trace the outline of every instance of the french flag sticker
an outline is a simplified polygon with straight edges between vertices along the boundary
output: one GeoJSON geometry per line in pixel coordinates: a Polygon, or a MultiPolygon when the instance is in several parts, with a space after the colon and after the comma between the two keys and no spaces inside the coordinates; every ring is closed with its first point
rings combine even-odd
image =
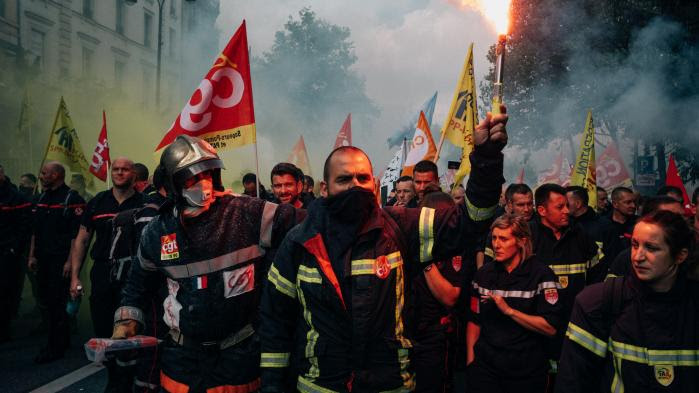
{"type": "Polygon", "coordinates": [[[204,276],[200,276],[196,277],[196,285],[197,289],[206,289],[207,287],[207,277],[205,274],[204,276]]]}

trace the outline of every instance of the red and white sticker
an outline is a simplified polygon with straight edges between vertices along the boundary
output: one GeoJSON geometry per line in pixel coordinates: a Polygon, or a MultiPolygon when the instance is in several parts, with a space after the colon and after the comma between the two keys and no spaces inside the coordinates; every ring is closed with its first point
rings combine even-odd
{"type": "Polygon", "coordinates": [[[234,270],[223,272],[223,278],[225,286],[224,289],[224,296],[228,298],[240,295],[251,291],[254,289],[255,279],[255,274],[254,263],[234,270]]]}
{"type": "Polygon", "coordinates": [[[172,233],[161,237],[161,260],[170,260],[179,258],[179,251],[176,238],[176,234],[172,233]]]}
{"type": "Polygon", "coordinates": [[[544,294],[545,300],[549,303],[553,305],[556,304],[559,298],[557,290],[555,288],[545,289],[544,294]]]}
{"type": "Polygon", "coordinates": [[[375,262],[375,275],[381,279],[385,279],[389,275],[391,268],[387,258],[385,255],[382,255],[377,258],[375,262]]]}
{"type": "Polygon", "coordinates": [[[452,266],[455,271],[458,272],[461,270],[462,266],[462,257],[460,256],[455,256],[453,257],[452,258],[452,266]]]}

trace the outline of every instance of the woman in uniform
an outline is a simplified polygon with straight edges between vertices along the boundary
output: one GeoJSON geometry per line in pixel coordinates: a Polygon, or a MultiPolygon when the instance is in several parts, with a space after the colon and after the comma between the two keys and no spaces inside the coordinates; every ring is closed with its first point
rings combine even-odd
{"type": "Polygon", "coordinates": [[[577,296],[564,344],[555,392],[559,393],[578,392],[699,392],[699,282],[688,279],[686,272],[697,262],[688,260],[694,241],[690,228],[680,215],[666,211],[657,211],[641,218],[634,228],[631,244],[631,261],[633,274],[614,278],[587,288],[577,296]]]}
{"type": "Polygon", "coordinates": [[[544,392],[546,388],[548,364],[546,349],[546,339],[555,335],[559,324],[563,319],[558,294],[560,285],[551,269],[533,256],[530,231],[525,219],[507,214],[496,219],[491,228],[494,259],[477,271],[472,285],[471,306],[472,315],[467,327],[467,355],[469,392],[508,393],[544,392]]]}

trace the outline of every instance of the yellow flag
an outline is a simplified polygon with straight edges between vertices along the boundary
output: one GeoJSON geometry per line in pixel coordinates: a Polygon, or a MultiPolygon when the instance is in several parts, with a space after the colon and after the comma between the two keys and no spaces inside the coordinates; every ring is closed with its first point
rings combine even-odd
{"type": "Polygon", "coordinates": [[[76,131],[64,100],[62,96],[61,98],[55,120],[50,134],[46,152],[42,164],[48,161],[56,161],[61,163],[73,174],[81,174],[84,178],[86,182],[86,188],[94,190],[93,176],[89,171],[89,165],[86,159],[76,131]]]}
{"type": "Polygon", "coordinates": [[[444,123],[443,135],[453,144],[462,148],[461,164],[455,175],[454,184],[457,185],[461,183],[466,175],[471,172],[469,157],[474,148],[473,134],[478,121],[477,98],[474,73],[473,60],[473,44],[471,44],[456,88],[448,116],[444,123]]]}
{"type": "Polygon", "coordinates": [[[581,145],[571,177],[570,184],[584,187],[588,190],[589,201],[588,205],[595,209],[597,205],[596,178],[594,128],[592,115],[591,111],[588,111],[585,127],[581,140],[581,145]]]}

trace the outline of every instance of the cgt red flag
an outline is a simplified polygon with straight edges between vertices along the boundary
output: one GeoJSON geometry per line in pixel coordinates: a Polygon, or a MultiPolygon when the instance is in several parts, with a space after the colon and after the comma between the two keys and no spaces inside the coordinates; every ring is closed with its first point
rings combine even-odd
{"type": "Polygon", "coordinates": [[[351,112],[345,120],[337,136],[333,149],[343,146],[352,146],[351,121],[351,112]]]}
{"type": "Polygon", "coordinates": [[[99,179],[104,182],[107,178],[107,171],[110,164],[109,148],[107,135],[106,116],[105,111],[103,111],[103,123],[94,152],[93,153],[91,163],[89,169],[90,172],[99,179]]]}
{"type": "Polygon", "coordinates": [[[683,197],[683,206],[685,207],[685,211],[691,207],[688,194],[681,178],[673,156],[671,154],[669,157],[669,162],[666,174],[666,185],[678,187],[682,191],[683,197]]]}
{"type": "Polygon", "coordinates": [[[203,138],[219,151],[256,142],[256,135],[246,27],[244,20],[225,48],[219,55],[213,65],[191,97],[182,111],[157,147],[156,151],[170,144],[179,135],[184,134],[203,138]]]}
{"type": "Polygon", "coordinates": [[[306,175],[311,176],[311,171],[309,159],[304,140],[302,135],[294,146],[287,160],[287,162],[294,164],[298,168],[306,175]]]}

